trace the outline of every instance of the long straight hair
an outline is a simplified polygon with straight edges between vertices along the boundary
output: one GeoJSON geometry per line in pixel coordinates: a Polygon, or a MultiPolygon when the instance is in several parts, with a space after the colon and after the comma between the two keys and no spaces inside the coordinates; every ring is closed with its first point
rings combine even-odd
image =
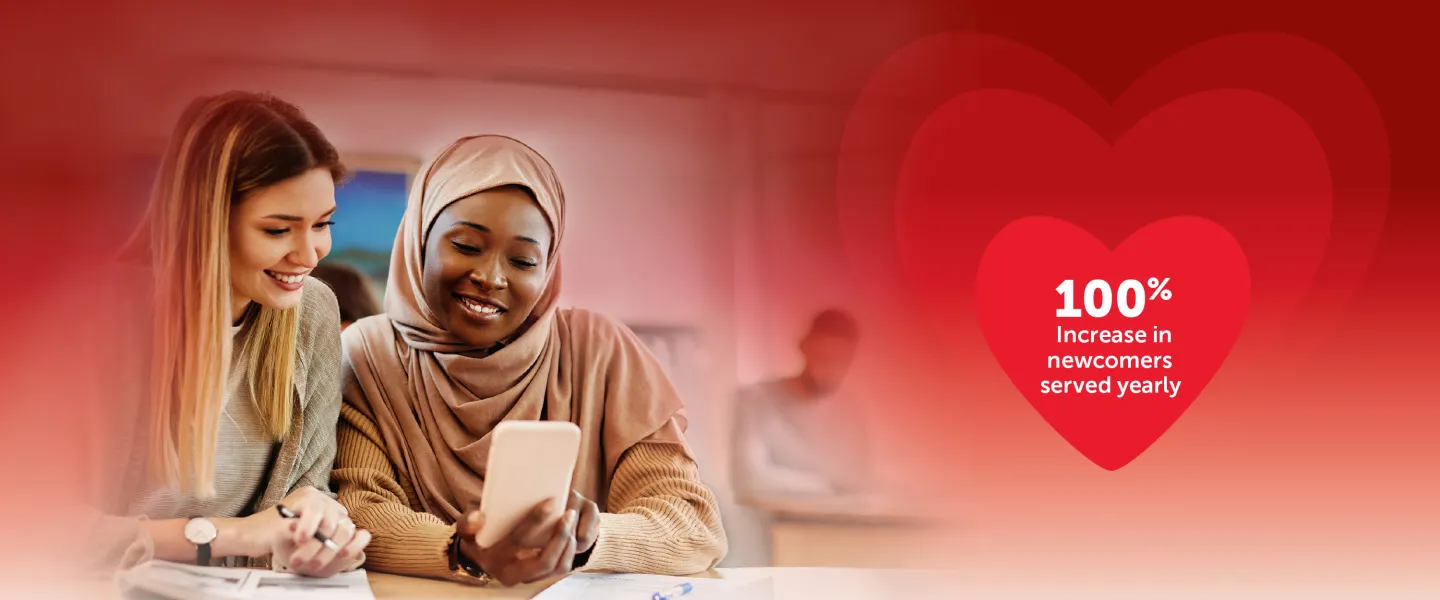
{"type": "MultiPolygon", "coordinates": [[[[346,173],[334,147],[297,108],[269,95],[233,92],[194,100],[182,114],[162,159],[147,215],[130,248],[147,253],[155,282],[150,390],[151,400],[150,475],[161,482],[201,497],[212,497],[218,432],[232,358],[229,224],[232,207],[255,191],[318,168],[327,169],[338,184],[346,173]]],[[[293,395],[300,306],[278,311],[255,304],[248,310],[249,328],[242,354],[248,357],[251,395],[270,435],[277,441],[289,434],[295,403],[293,395]]]]}

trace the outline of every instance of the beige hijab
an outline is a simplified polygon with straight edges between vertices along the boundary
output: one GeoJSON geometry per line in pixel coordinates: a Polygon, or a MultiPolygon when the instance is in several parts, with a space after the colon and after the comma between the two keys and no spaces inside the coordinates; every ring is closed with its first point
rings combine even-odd
{"type": "Polygon", "coordinates": [[[550,165],[533,149],[509,137],[488,135],[462,138],[439,155],[414,183],[394,247],[385,302],[386,314],[360,320],[344,333],[346,402],[376,421],[392,464],[411,479],[425,511],[453,520],[480,503],[491,431],[502,420],[566,420],[579,425],[583,440],[572,486],[605,510],[608,482],[625,451],[642,440],[678,444],[689,454],[683,436],[685,421],[681,399],[660,365],[630,330],[600,315],[577,309],[557,309],[565,204],[562,189],[550,165]],[[545,290],[525,325],[500,348],[477,359],[474,351],[441,327],[422,292],[423,250],[431,225],[447,205],[482,191],[513,183],[530,189],[553,231],[545,290]]]}

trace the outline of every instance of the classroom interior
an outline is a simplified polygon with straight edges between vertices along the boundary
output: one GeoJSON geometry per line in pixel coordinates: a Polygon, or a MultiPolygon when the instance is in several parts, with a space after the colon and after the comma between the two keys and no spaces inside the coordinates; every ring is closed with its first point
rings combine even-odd
{"type": "MultiPolygon", "coordinates": [[[[866,76],[856,60],[838,61],[830,72],[765,63],[764,55],[788,47],[808,27],[803,14],[746,24],[645,28],[621,40],[569,26],[472,34],[462,25],[417,21],[400,9],[354,8],[366,14],[336,17],[297,7],[284,21],[253,24],[265,43],[206,38],[199,30],[180,34],[184,60],[204,65],[166,89],[160,106],[138,107],[124,123],[136,166],[159,154],[181,106],[196,95],[235,89],[270,92],[299,106],[334,142],[359,178],[390,177],[390,189],[340,189],[334,261],[346,262],[345,244],[388,252],[405,198],[393,187],[397,176],[408,185],[425,160],[459,136],[483,133],[508,134],[534,147],[556,166],[569,202],[562,304],[596,310],[630,325],[650,346],[685,395],[690,442],[705,480],[719,497],[731,548],[721,567],[944,567],[966,518],[958,496],[925,491],[952,482],[934,481],[935,465],[916,463],[905,423],[924,416],[888,409],[887,344],[864,291],[865,277],[852,269],[833,205],[838,139],[850,110],[847,92],[866,76]],[[834,498],[740,499],[732,484],[734,395],[744,385],[792,374],[802,366],[795,345],[816,312],[834,306],[856,314],[866,334],[843,394],[859,398],[869,469],[883,502],[861,505],[834,498]],[[344,24],[387,24],[382,30],[315,33],[308,23],[338,19],[344,24]],[[740,72],[717,65],[754,64],[740,72]]],[[[877,31],[858,46],[851,40],[817,40],[816,50],[883,55],[885,39],[904,40],[917,26],[899,14],[856,13],[848,17],[877,31]]],[[[947,456],[944,470],[962,478],[963,460],[947,456]]],[[[137,191],[152,176],[137,166],[137,191]]]]}

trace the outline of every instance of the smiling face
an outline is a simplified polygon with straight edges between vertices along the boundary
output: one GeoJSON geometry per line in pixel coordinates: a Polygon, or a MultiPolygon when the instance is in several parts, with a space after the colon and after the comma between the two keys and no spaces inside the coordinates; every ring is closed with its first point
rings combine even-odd
{"type": "Polygon", "coordinates": [[[422,280],[423,292],[440,325],[465,344],[478,348],[489,348],[510,336],[524,324],[543,293],[548,268],[551,231],[542,211],[527,190],[516,186],[505,186],[480,192],[450,204],[438,216],[426,239],[422,280]]]}
{"type": "Polygon", "coordinates": [[[232,318],[237,321],[251,301],[275,310],[284,310],[300,304],[305,277],[331,249],[330,219],[336,208],[334,181],[329,169],[317,168],[280,182],[251,192],[232,206],[229,224],[229,250],[232,299],[232,318]]]}

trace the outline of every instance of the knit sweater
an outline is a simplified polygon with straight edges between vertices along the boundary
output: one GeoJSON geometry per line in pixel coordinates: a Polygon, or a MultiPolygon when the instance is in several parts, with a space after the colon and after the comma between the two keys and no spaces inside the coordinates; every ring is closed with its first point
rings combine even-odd
{"type": "MultiPolygon", "coordinates": [[[[239,349],[246,332],[244,326],[235,331],[236,353],[232,363],[216,453],[216,496],[204,501],[153,483],[146,475],[148,406],[144,373],[148,371],[148,360],[132,360],[104,381],[116,397],[110,407],[118,412],[110,423],[97,472],[91,507],[92,534],[85,544],[89,566],[104,570],[125,568],[151,558],[154,549],[142,520],[197,517],[221,518],[246,516],[272,508],[291,492],[308,485],[330,494],[329,477],[335,454],[335,429],[341,402],[339,384],[340,345],[338,304],[332,291],[319,280],[310,277],[303,289],[295,378],[296,405],[288,437],[275,442],[261,422],[250,392],[248,362],[239,349]]],[[[148,340],[148,316],[142,292],[131,308],[135,337],[129,339],[148,340]]],[[[268,558],[215,557],[213,565],[268,567],[268,558]]],[[[130,274],[130,281],[145,281],[149,271],[138,269],[130,274]]],[[[149,357],[138,349],[129,356],[149,357]]]]}
{"type": "MultiPolygon", "coordinates": [[[[700,481],[698,467],[676,444],[641,442],[627,451],[618,464],[608,489],[608,512],[601,514],[597,538],[584,570],[681,575],[712,569],[726,554],[727,544],[716,499],[710,489],[700,481]]],[[[341,410],[336,468],[332,476],[340,498],[358,527],[371,531],[373,538],[367,549],[367,567],[379,571],[473,583],[474,579],[450,567],[449,550],[456,526],[446,518],[423,511],[409,476],[389,461],[376,423],[347,404],[341,410]]]]}

